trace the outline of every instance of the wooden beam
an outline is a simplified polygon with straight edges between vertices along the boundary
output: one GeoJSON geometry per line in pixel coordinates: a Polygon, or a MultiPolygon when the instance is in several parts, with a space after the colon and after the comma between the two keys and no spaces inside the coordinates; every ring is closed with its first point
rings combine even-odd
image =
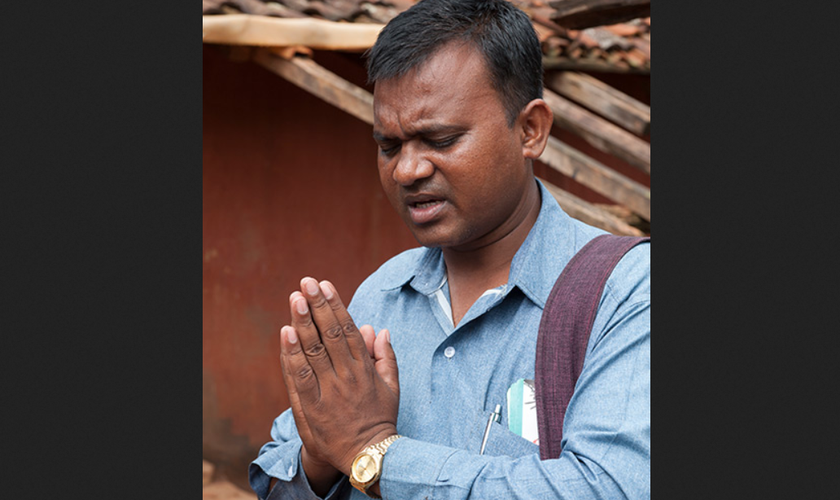
{"type": "Polygon", "coordinates": [[[545,70],[555,70],[588,71],[627,74],[635,74],[650,75],[650,67],[634,67],[622,61],[614,63],[606,60],[593,60],[577,59],[566,57],[556,57],[543,56],[543,65],[545,70]]]}
{"type": "Polygon", "coordinates": [[[556,92],[581,104],[630,131],[638,135],[645,135],[650,133],[650,107],[597,79],[591,76],[575,72],[561,72],[548,75],[546,79],[546,85],[556,92]]]}
{"type": "Polygon", "coordinates": [[[615,204],[593,203],[594,206],[611,214],[629,225],[638,229],[646,234],[650,234],[650,222],[641,218],[638,214],[634,213],[624,206],[615,204]]]}
{"type": "Polygon", "coordinates": [[[619,127],[572,102],[549,90],[544,90],[543,98],[552,110],[554,114],[554,122],[560,126],[582,137],[589,143],[598,149],[613,155],[640,169],[650,175],[650,144],[619,127]]]}
{"type": "Polygon", "coordinates": [[[637,182],[632,180],[558,140],[554,136],[549,136],[547,146],[539,160],[555,170],[569,177],[633,211],[646,220],[650,221],[650,189],[637,182]]]}
{"type": "Polygon", "coordinates": [[[549,191],[555,198],[563,210],[570,216],[583,222],[617,235],[640,236],[645,235],[642,231],[630,225],[610,214],[590,204],[552,184],[544,179],[540,179],[549,191]]]}
{"type": "Polygon", "coordinates": [[[203,15],[203,42],[231,45],[244,45],[282,47],[301,45],[316,49],[331,50],[362,51],[372,46],[384,25],[364,23],[338,23],[311,18],[293,19],[244,14],[231,14],[227,15],[203,15]]]}
{"type": "Polygon", "coordinates": [[[329,103],[369,124],[373,125],[373,95],[365,90],[345,80],[324,68],[308,58],[297,57],[287,60],[274,54],[266,49],[259,49],[254,52],[253,60],[262,66],[286,79],[292,83],[329,103]]]}
{"type": "Polygon", "coordinates": [[[548,2],[556,11],[552,18],[557,24],[570,29],[582,29],[590,27],[616,24],[637,18],[650,16],[650,0],[556,0],[548,2]]]}

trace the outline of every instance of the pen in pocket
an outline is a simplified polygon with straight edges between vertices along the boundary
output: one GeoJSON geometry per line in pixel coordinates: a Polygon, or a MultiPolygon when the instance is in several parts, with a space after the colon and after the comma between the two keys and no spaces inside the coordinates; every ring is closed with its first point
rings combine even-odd
{"type": "Polygon", "coordinates": [[[491,427],[493,422],[499,422],[500,416],[501,405],[497,404],[492,414],[490,414],[484,433],[480,449],[480,455],[483,455],[489,435],[491,427]]]}

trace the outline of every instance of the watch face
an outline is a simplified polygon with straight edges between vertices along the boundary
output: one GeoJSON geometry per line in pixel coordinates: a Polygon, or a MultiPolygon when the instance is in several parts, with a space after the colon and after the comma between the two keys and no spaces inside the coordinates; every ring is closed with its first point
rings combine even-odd
{"type": "Polygon", "coordinates": [[[352,472],[356,480],[362,483],[366,483],[374,479],[376,475],[378,467],[374,459],[369,455],[362,455],[356,460],[352,466],[352,472]]]}

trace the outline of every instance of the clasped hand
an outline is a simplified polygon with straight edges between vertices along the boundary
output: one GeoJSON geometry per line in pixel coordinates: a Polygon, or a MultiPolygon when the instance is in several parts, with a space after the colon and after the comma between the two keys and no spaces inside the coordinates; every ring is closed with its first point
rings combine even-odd
{"type": "Polygon", "coordinates": [[[302,454],[303,467],[312,486],[331,484],[343,473],[349,475],[353,459],[362,449],[395,433],[399,399],[398,369],[388,330],[381,330],[378,337],[370,324],[357,328],[332,284],[327,281],[318,282],[312,278],[303,278],[300,290],[290,295],[292,325],[281,328],[281,360],[284,379],[297,429],[303,443],[302,454]]]}

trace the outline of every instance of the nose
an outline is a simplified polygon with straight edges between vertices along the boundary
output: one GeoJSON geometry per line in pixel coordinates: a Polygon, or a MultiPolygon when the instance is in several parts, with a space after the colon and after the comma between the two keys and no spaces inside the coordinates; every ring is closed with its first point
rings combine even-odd
{"type": "Polygon", "coordinates": [[[421,153],[416,146],[409,141],[402,145],[397,163],[392,175],[394,180],[402,186],[409,186],[422,179],[429,177],[433,174],[435,168],[432,162],[421,153]]]}

